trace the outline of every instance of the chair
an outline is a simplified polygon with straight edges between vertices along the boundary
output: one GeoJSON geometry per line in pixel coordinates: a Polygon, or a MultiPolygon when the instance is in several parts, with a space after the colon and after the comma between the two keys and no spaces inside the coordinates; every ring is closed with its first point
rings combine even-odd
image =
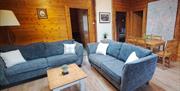
{"type": "Polygon", "coordinates": [[[153,39],[162,40],[162,36],[156,35],[151,35],[151,39],[153,39]]]}
{"type": "MultiPolygon", "coordinates": [[[[156,35],[151,35],[151,39],[154,40],[162,40],[162,36],[156,35]]],[[[159,47],[156,48],[155,49],[154,47],[153,52],[157,52],[161,50],[161,48],[159,47]]]]}
{"type": "Polygon", "coordinates": [[[170,63],[172,60],[172,56],[176,54],[176,50],[178,46],[178,44],[176,40],[169,40],[171,41],[167,41],[167,43],[165,49],[162,51],[157,52],[156,54],[158,55],[159,59],[162,59],[163,65],[168,66],[166,67],[170,67],[170,63]]]}
{"type": "Polygon", "coordinates": [[[150,35],[146,35],[145,34],[144,39],[152,39],[152,34],[150,35]]]}

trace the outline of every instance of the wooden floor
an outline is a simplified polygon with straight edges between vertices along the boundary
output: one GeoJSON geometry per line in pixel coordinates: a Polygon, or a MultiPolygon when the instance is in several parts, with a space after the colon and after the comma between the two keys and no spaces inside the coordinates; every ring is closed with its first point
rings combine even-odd
{"type": "MultiPolygon", "coordinates": [[[[164,68],[160,65],[157,66],[154,76],[149,85],[142,86],[141,88],[137,89],[137,91],[180,91],[180,62],[175,62],[177,63],[172,63],[172,64],[171,68],[164,68]]],[[[91,68],[86,55],[85,57],[84,55],[84,61],[82,67],[83,70],[88,74],[88,78],[86,80],[86,87],[87,91],[118,91],[105,79],[93,68],[91,68]]],[[[4,91],[50,91],[48,87],[48,83],[47,78],[43,78],[38,80],[37,80],[26,83],[16,86],[7,89],[1,90],[4,91]]],[[[65,89],[64,91],[79,91],[79,87],[80,86],[76,85],[70,88],[65,89]]]]}

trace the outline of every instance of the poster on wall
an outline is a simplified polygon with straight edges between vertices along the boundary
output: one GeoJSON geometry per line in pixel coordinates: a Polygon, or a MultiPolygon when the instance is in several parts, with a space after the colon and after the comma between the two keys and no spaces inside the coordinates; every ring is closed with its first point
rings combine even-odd
{"type": "Polygon", "coordinates": [[[148,4],[148,8],[147,21],[147,29],[146,34],[149,35],[154,34],[152,35],[156,35],[163,36],[161,37],[165,40],[172,40],[174,36],[175,24],[176,20],[177,8],[178,4],[178,0],[160,0],[158,1],[152,2],[148,4]]]}
{"type": "Polygon", "coordinates": [[[99,19],[100,17],[99,22],[102,23],[110,23],[110,12],[99,12],[99,19]]]}

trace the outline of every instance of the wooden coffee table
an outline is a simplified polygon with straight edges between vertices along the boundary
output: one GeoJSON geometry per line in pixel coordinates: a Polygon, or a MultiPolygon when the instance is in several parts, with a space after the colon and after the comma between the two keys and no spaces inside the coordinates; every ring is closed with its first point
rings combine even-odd
{"type": "Polygon", "coordinates": [[[47,72],[47,76],[49,84],[49,88],[53,91],[60,91],[66,88],[76,84],[80,84],[80,91],[86,91],[85,86],[85,85],[84,81],[87,76],[86,73],[75,64],[70,64],[69,66],[68,64],[68,68],[69,74],[66,75],[62,75],[62,69],[60,67],[56,68],[48,69],[47,72]]]}

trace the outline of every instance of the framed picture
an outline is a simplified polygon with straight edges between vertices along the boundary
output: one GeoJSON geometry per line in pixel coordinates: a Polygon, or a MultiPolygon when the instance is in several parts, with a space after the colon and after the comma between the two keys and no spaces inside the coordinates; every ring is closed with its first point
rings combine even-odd
{"type": "Polygon", "coordinates": [[[48,19],[47,10],[44,8],[37,8],[37,14],[39,19],[48,19]]]}
{"type": "Polygon", "coordinates": [[[110,23],[110,13],[108,12],[99,12],[99,22],[102,23],[110,23]]]}

